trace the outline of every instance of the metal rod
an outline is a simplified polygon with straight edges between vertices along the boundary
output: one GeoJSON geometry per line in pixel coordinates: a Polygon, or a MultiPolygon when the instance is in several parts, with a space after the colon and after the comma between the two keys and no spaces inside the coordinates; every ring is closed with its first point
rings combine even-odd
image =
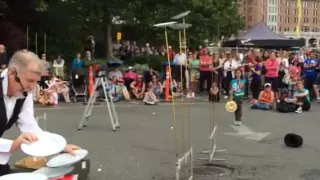
{"type": "Polygon", "coordinates": [[[46,48],[47,41],[46,43],[47,39],[46,32],[44,35],[44,54],[46,54],[46,52],[47,46],[46,48]]]}
{"type": "MultiPolygon", "coordinates": [[[[179,146],[178,142],[177,129],[176,120],[176,116],[175,101],[173,95],[173,87],[170,83],[171,89],[170,87],[171,91],[172,108],[173,120],[173,127],[175,139],[176,156],[177,159],[179,156],[179,150],[178,146],[179,146]]],[[[172,79],[170,58],[169,55],[169,51],[168,36],[166,26],[165,28],[165,39],[166,43],[167,59],[169,68],[169,72],[170,72],[169,76],[171,83],[173,82],[172,79]]]]}
{"type": "Polygon", "coordinates": [[[35,52],[38,56],[38,46],[37,41],[38,43],[38,36],[36,32],[35,34],[35,52]]]}
{"type": "Polygon", "coordinates": [[[27,51],[29,48],[29,26],[27,24],[27,33],[26,31],[27,37],[27,51]]]}

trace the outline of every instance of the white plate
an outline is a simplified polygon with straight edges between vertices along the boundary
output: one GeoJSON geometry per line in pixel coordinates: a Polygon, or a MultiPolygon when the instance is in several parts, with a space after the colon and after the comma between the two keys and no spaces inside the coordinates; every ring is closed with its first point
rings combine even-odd
{"type": "Polygon", "coordinates": [[[46,176],[42,174],[32,173],[13,173],[15,174],[10,174],[3,176],[0,177],[0,180],[48,180],[48,176],[47,178],[46,176]]]}
{"type": "Polygon", "coordinates": [[[58,155],[55,157],[49,160],[46,165],[49,167],[55,168],[56,167],[67,166],[72,165],[80,161],[86,157],[88,153],[88,151],[83,149],[79,149],[81,150],[76,150],[74,151],[76,155],[72,155],[67,153],[65,153],[58,155]]]}
{"type": "Polygon", "coordinates": [[[39,140],[31,144],[22,144],[21,147],[22,151],[28,155],[36,157],[44,157],[49,156],[62,152],[66,146],[67,143],[66,142],[65,138],[57,134],[50,133],[46,132],[44,132],[38,135],[37,135],[39,140]]]}
{"type": "Polygon", "coordinates": [[[153,25],[153,26],[158,27],[166,27],[174,24],[177,22],[164,22],[166,23],[161,23],[153,25]]]}
{"type": "Polygon", "coordinates": [[[73,171],[74,167],[70,166],[66,167],[62,167],[56,168],[44,167],[37,170],[32,173],[42,174],[49,178],[56,178],[67,175],[68,174],[73,171]]]}

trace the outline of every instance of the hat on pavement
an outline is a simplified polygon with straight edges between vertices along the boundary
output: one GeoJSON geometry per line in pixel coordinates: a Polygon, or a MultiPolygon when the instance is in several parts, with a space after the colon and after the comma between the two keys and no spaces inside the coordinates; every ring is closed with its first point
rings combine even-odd
{"type": "Polygon", "coordinates": [[[290,147],[295,148],[301,147],[303,143],[303,138],[299,135],[292,133],[288,133],[290,134],[286,134],[284,138],[284,142],[286,146],[290,147]]]}

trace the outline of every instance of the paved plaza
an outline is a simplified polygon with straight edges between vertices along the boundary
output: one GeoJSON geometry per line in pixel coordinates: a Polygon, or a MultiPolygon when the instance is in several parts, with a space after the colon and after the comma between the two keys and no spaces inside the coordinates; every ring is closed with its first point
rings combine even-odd
{"type": "MultiPolygon", "coordinates": [[[[190,116],[191,131],[195,160],[195,179],[202,180],[212,180],[216,179],[223,180],[235,179],[248,180],[307,180],[320,179],[320,163],[319,158],[320,150],[319,111],[320,105],[314,104],[311,112],[306,112],[302,114],[280,114],[272,111],[268,112],[256,110],[249,110],[249,105],[244,105],[243,121],[246,129],[254,132],[250,135],[239,134],[236,129],[229,125],[233,124],[234,115],[224,110],[224,103],[219,103],[214,106],[210,103],[202,100],[197,100],[181,105],[181,102],[177,102],[176,108],[177,126],[181,128],[183,120],[186,125],[190,116]],[[210,148],[209,134],[211,113],[214,108],[214,122],[218,124],[217,139],[218,149],[227,149],[228,153],[217,153],[216,158],[224,158],[228,161],[214,162],[221,169],[225,169],[226,174],[222,173],[219,178],[208,172],[215,168],[205,166],[208,161],[196,159],[202,157],[207,157],[199,152],[210,148]],[[303,148],[293,149],[285,147],[283,140],[284,134],[293,132],[299,134],[304,138],[303,148]]],[[[103,104],[95,107],[88,126],[81,131],[76,130],[84,109],[83,104],[62,104],[57,107],[36,108],[36,115],[42,115],[45,111],[48,116],[47,124],[40,122],[41,127],[49,131],[58,133],[66,137],[69,143],[77,144],[90,151],[91,169],[91,180],[173,180],[175,173],[175,153],[174,132],[172,128],[172,107],[170,103],[163,103],[157,106],[146,106],[139,102],[121,102],[116,105],[121,127],[119,131],[112,132],[107,109],[103,104]]],[[[18,134],[14,127],[10,132],[6,133],[5,137],[12,138],[18,134]]],[[[12,162],[24,156],[21,152],[13,156],[12,162]]],[[[180,142],[179,149],[181,150],[183,146],[180,142]]],[[[181,138],[181,131],[177,134],[181,138]]]]}

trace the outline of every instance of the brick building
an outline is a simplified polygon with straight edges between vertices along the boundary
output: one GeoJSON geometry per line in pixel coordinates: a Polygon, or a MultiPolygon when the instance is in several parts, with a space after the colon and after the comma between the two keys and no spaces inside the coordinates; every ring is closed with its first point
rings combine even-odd
{"type": "MultiPolygon", "coordinates": [[[[283,36],[290,38],[297,38],[295,32],[298,21],[298,9],[296,0],[238,0],[239,12],[245,20],[247,29],[253,26],[258,22],[263,21],[267,24],[270,29],[283,36]]],[[[302,13],[300,33],[300,37],[306,40],[306,46],[320,47],[320,0],[302,0],[302,13]]]]}

